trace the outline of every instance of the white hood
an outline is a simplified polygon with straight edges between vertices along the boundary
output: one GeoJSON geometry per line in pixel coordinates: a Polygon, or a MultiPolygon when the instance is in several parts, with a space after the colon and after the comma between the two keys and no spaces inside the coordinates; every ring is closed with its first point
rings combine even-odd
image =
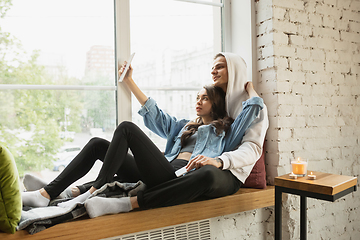
{"type": "MultiPolygon", "coordinates": [[[[236,150],[223,153],[220,157],[223,161],[223,169],[227,169],[231,171],[233,175],[237,177],[243,184],[249,175],[254,165],[261,155],[266,132],[269,124],[268,122],[267,109],[265,104],[264,107],[261,111],[259,115],[246,131],[240,146],[236,150]]],[[[235,119],[242,110],[242,102],[247,100],[249,97],[244,87],[246,82],[247,82],[246,65],[245,61],[239,56],[235,54],[226,52],[221,54],[225,56],[227,64],[228,74],[228,82],[226,96],[226,108],[228,115],[235,119]]]]}
{"type": "Polygon", "coordinates": [[[242,110],[242,102],[247,100],[249,97],[244,87],[246,82],[248,82],[247,77],[247,67],[245,62],[242,57],[236,54],[227,52],[221,52],[222,55],[224,55],[227,63],[228,75],[228,82],[226,96],[226,109],[230,117],[235,118],[239,115],[242,110]]]}

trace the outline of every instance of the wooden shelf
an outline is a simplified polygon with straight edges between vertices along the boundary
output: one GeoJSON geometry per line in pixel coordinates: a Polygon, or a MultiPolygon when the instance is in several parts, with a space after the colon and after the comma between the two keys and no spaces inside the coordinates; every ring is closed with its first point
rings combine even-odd
{"type": "Polygon", "coordinates": [[[291,179],[288,174],[281,176],[275,178],[275,185],[277,186],[316,193],[328,195],[334,195],[353,186],[357,184],[357,177],[346,176],[320,172],[312,171],[308,171],[308,175],[311,172],[316,176],[316,180],[309,180],[307,176],[303,177],[299,177],[296,179],[291,179]]]}
{"type": "Polygon", "coordinates": [[[33,240],[46,239],[70,239],[74,240],[79,239],[87,239],[87,240],[113,237],[180,224],[241,212],[266,207],[273,206],[275,202],[274,194],[274,186],[269,186],[265,189],[258,189],[242,188],[235,194],[228,196],[214,199],[155,209],[134,211],[127,213],[103,216],[92,219],[87,218],[59,224],[42,231],[33,235],[28,234],[25,230],[19,231],[13,234],[0,233],[0,239],[12,240],[15,239],[29,239],[33,240]]]}

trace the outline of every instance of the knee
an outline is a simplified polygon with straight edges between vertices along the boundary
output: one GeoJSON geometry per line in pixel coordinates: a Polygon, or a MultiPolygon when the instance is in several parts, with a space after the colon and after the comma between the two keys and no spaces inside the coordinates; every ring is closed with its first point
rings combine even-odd
{"type": "Polygon", "coordinates": [[[93,137],[88,143],[89,146],[96,146],[104,144],[106,144],[108,141],[104,139],[97,137],[93,137]]]}
{"type": "Polygon", "coordinates": [[[122,129],[127,129],[132,128],[135,124],[132,122],[128,121],[124,121],[120,123],[115,131],[115,132],[120,131],[124,130],[122,129]]]}
{"type": "Polygon", "coordinates": [[[217,182],[216,180],[218,175],[218,171],[222,171],[220,170],[214,166],[208,165],[206,165],[197,170],[199,176],[198,176],[200,181],[201,181],[208,184],[208,185],[212,185],[217,182]]]}
{"type": "Polygon", "coordinates": [[[123,133],[132,132],[132,128],[133,129],[137,127],[133,122],[128,121],[124,121],[119,124],[119,125],[116,129],[114,134],[116,135],[119,134],[123,133]]]}
{"type": "Polygon", "coordinates": [[[136,124],[132,123],[134,122],[128,121],[124,121],[119,124],[118,128],[123,128],[126,127],[124,128],[130,127],[136,124]]]}

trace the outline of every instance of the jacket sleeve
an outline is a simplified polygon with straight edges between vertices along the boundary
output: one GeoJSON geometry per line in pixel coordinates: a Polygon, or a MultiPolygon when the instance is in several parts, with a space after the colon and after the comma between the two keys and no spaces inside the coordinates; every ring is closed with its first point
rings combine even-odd
{"type": "Polygon", "coordinates": [[[224,152],[220,157],[223,161],[223,169],[236,169],[240,168],[254,164],[259,159],[261,155],[266,132],[269,125],[267,109],[265,103],[264,106],[257,118],[253,122],[248,129],[247,129],[239,147],[232,151],[224,152]]]}
{"type": "Polygon", "coordinates": [[[244,136],[246,131],[252,124],[255,119],[259,116],[260,112],[264,105],[263,99],[259,97],[253,97],[242,103],[243,107],[242,111],[240,113],[236,118],[232,124],[227,134],[228,139],[225,146],[224,151],[225,152],[231,151],[238,147],[242,140],[244,136]]]}
{"type": "Polygon", "coordinates": [[[187,121],[185,120],[178,121],[177,119],[162,111],[157,105],[155,100],[151,98],[148,98],[148,99],[138,112],[143,118],[145,126],[155,133],[156,134],[163,138],[169,138],[167,137],[171,134],[171,130],[179,128],[179,125],[184,126],[187,121]]]}

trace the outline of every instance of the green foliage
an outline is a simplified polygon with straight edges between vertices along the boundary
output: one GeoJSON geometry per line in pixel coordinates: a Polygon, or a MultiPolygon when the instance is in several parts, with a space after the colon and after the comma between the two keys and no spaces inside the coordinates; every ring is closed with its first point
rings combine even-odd
{"type": "MultiPolygon", "coordinates": [[[[94,91],[96,92],[90,91],[92,92],[85,92],[85,107],[87,110],[87,118],[83,120],[88,123],[88,127],[109,129],[113,130],[115,123],[111,121],[116,114],[115,97],[115,93],[111,91],[94,91]]],[[[84,82],[88,85],[100,85],[105,82],[109,81],[109,77],[107,77],[98,73],[84,78],[84,82]]]]}
{"type": "MultiPolygon", "coordinates": [[[[80,131],[81,110],[83,103],[81,103],[79,95],[74,91],[32,90],[0,90],[0,140],[6,143],[15,158],[20,175],[29,170],[35,171],[50,167],[56,153],[63,143],[59,136],[61,129],[60,123],[64,121],[64,108],[70,109],[71,113],[68,117],[71,124],[68,128],[69,131],[80,131]]],[[[0,25],[0,84],[28,84],[45,85],[53,82],[50,76],[47,75],[44,67],[37,64],[38,53],[34,52],[27,61],[19,60],[24,58],[27,54],[22,49],[19,41],[9,33],[3,32],[0,25]]],[[[3,18],[11,5],[11,0],[0,0],[0,17],[3,18]]],[[[64,84],[70,81],[75,84],[78,80],[65,77],[60,80],[59,84],[64,84]]]]}
{"type": "Polygon", "coordinates": [[[8,10],[9,10],[12,5],[12,0],[0,0],[0,18],[3,18],[8,10]]]}

